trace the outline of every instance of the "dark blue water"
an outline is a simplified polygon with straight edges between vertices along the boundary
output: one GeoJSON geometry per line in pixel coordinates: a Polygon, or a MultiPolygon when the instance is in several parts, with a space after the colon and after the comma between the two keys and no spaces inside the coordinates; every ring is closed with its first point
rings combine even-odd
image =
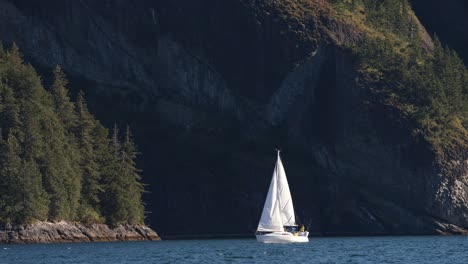
{"type": "Polygon", "coordinates": [[[0,263],[42,264],[75,263],[208,263],[352,263],[468,263],[468,237],[460,236],[444,237],[440,236],[426,237],[370,237],[348,238],[311,238],[311,242],[304,244],[262,244],[253,239],[211,240],[190,240],[151,242],[99,243],[35,245],[1,245],[0,258],[0,263]]]}

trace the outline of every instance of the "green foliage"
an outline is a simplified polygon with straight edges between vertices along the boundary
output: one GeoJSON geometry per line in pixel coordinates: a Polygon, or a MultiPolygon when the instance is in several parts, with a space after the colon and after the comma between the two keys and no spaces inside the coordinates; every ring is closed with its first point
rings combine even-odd
{"type": "Polygon", "coordinates": [[[3,166],[0,172],[0,176],[2,179],[0,193],[0,221],[5,222],[29,222],[34,219],[47,220],[48,206],[48,196],[42,187],[41,180],[41,175],[38,166],[34,160],[22,160],[20,156],[21,148],[13,132],[8,135],[8,140],[1,142],[1,157],[0,161],[3,166]]]}
{"type": "Polygon", "coordinates": [[[61,121],[65,126],[68,131],[73,131],[76,126],[77,120],[77,116],[75,112],[74,105],[70,100],[66,86],[68,82],[63,71],[60,66],[56,66],[54,70],[54,80],[53,84],[50,89],[55,109],[55,111],[59,117],[61,121]]]}
{"type": "Polygon", "coordinates": [[[81,220],[85,222],[102,222],[102,217],[100,217],[100,201],[99,196],[103,189],[101,182],[102,173],[105,167],[101,161],[101,156],[108,152],[107,143],[108,145],[107,131],[92,115],[88,110],[83,92],[79,92],[76,104],[78,118],[77,119],[76,134],[81,154],[80,165],[83,177],[83,185],[81,201],[81,220]]]}
{"type": "Polygon", "coordinates": [[[107,222],[114,225],[129,223],[143,223],[144,209],[141,200],[143,189],[139,172],[135,166],[136,149],[130,136],[121,144],[117,136],[110,139],[106,128],[101,125],[88,110],[83,93],[79,93],[76,104],[68,96],[67,80],[61,68],[57,66],[54,71],[54,81],[48,93],[43,87],[40,78],[31,65],[25,64],[15,44],[6,52],[0,44],[0,223],[26,223],[38,220],[61,220],[80,221],[87,224],[107,222]]]}
{"type": "Polygon", "coordinates": [[[124,142],[120,144],[118,127],[114,126],[110,147],[112,154],[109,158],[106,182],[106,187],[103,198],[104,209],[109,216],[109,223],[114,226],[123,223],[140,224],[144,222],[144,207],[141,201],[141,195],[144,190],[139,173],[141,172],[136,168],[135,160],[137,155],[137,150],[131,135],[130,129],[127,127],[124,142]]]}
{"type": "Polygon", "coordinates": [[[22,169],[22,180],[23,185],[22,194],[24,197],[24,207],[22,211],[22,218],[17,222],[30,222],[36,219],[41,220],[46,220],[48,216],[49,208],[48,209],[49,200],[49,196],[43,188],[41,184],[42,180],[41,179],[42,176],[40,172],[37,163],[32,159],[27,160],[23,160],[22,169]]]}
{"type": "Polygon", "coordinates": [[[1,165],[0,176],[2,180],[0,182],[0,221],[5,222],[16,222],[22,220],[21,215],[23,208],[23,202],[22,183],[21,170],[22,162],[20,156],[20,146],[14,134],[10,132],[7,140],[2,140],[1,149],[1,165]]]}
{"type": "MultiPolygon", "coordinates": [[[[8,85],[4,85],[0,83],[1,87],[2,99],[2,104],[0,120],[1,126],[3,128],[15,129],[19,128],[20,121],[19,116],[19,107],[17,103],[12,90],[8,85]]],[[[8,132],[4,129],[2,136],[5,137],[8,132]]]]}
{"type": "Polygon", "coordinates": [[[437,152],[442,155],[468,148],[468,72],[462,61],[453,50],[443,46],[435,35],[433,39],[434,49],[424,51],[422,47],[421,35],[407,0],[385,0],[381,1],[361,0],[352,1],[337,0],[333,2],[337,8],[352,10],[351,2],[356,2],[364,11],[366,19],[365,23],[369,30],[367,35],[362,38],[361,42],[352,45],[351,49],[359,60],[359,67],[361,78],[367,85],[371,84],[374,95],[379,95],[384,102],[399,109],[411,119],[415,121],[414,132],[421,134],[432,144],[437,152]]]}
{"type": "Polygon", "coordinates": [[[144,186],[141,182],[140,170],[136,168],[136,164],[135,162],[138,152],[135,144],[129,127],[127,125],[124,141],[122,145],[121,159],[122,171],[122,175],[124,179],[127,184],[127,196],[128,218],[128,222],[134,224],[139,224],[143,223],[144,219],[144,207],[141,201],[141,195],[144,190],[144,186]]]}

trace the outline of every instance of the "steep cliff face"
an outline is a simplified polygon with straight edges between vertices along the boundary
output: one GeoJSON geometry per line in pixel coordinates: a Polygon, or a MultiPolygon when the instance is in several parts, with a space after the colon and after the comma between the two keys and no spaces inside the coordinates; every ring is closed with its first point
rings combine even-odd
{"type": "Polygon", "coordinates": [[[468,170],[467,159],[441,161],[452,166],[450,170],[443,171],[428,142],[411,134],[411,122],[396,109],[382,103],[371,94],[356,70],[355,59],[340,43],[354,41],[361,36],[357,29],[327,17],[325,7],[318,1],[310,1],[314,15],[307,14],[301,8],[291,11],[289,1],[198,0],[144,1],[136,3],[125,1],[44,1],[36,6],[26,0],[14,1],[0,0],[0,38],[7,43],[16,41],[30,61],[47,69],[58,63],[71,75],[76,88],[83,88],[90,98],[90,107],[97,111],[99,118],[108,122],[126,122],[132,126],[144,156],[141,161],[149,192],[147,199],[150,223],[164,236],[172,234],[249,233],[255,230],[261,211],[275,160],[274,147],[281,147],[299,219],[315,232],[331,234],[463,233],[468,226],[468,170]]]}

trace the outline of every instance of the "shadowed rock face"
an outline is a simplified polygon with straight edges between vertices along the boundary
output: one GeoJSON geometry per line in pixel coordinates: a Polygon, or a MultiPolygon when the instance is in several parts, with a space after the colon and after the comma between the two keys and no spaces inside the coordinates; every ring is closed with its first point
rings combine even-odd
{"type": "MultiPolygon", "coordinates": [[[[146,197],[150,223],[163,235],[230,233],[251,233],[256,229],[275,161],[274,147],[280,147],[299,219],[314,231],[329,234],[369,234],[460,233],[467,227],[467,160],[452,162],[459,173],[442,173],[429,144],[422,139],[412,137],[409,132],[410,123],[396,110],[382,104],[370,94],[367,86],[356,72],[353,57],[325,37],[319,28],[327,19],[314,17],[304,23],[280,21],[281,9],[270,1],[212,0],[130,1],[42,1],[40,5],[25,0],[17,1],[0,0],[0,37],[6,43],[16,41],[28,60],[46,70],[60,63],[72,79],[75,90],[81,88],[87,93],[90,106],[105,123],[129,123],[133,128],[143,156],[140,161],[149,193],[146,197]]],[[[343,41],[353,40],[352,29],[335,24],[337,37],[343,41]]]]}

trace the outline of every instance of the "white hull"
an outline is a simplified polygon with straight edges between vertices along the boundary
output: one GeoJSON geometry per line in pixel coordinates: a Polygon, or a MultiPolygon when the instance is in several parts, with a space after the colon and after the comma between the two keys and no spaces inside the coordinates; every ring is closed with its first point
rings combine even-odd
{"type": "Polygon", "coordinates": [[[309,242],[308,236],[308,232],[301,232],[301,235],[296,235],[296,236],[291,233],[287,232],[274,232],[269,234],[261,235],[256,235],[257,240],[258,242],[267,243],[302,243],[309,242]]]}

